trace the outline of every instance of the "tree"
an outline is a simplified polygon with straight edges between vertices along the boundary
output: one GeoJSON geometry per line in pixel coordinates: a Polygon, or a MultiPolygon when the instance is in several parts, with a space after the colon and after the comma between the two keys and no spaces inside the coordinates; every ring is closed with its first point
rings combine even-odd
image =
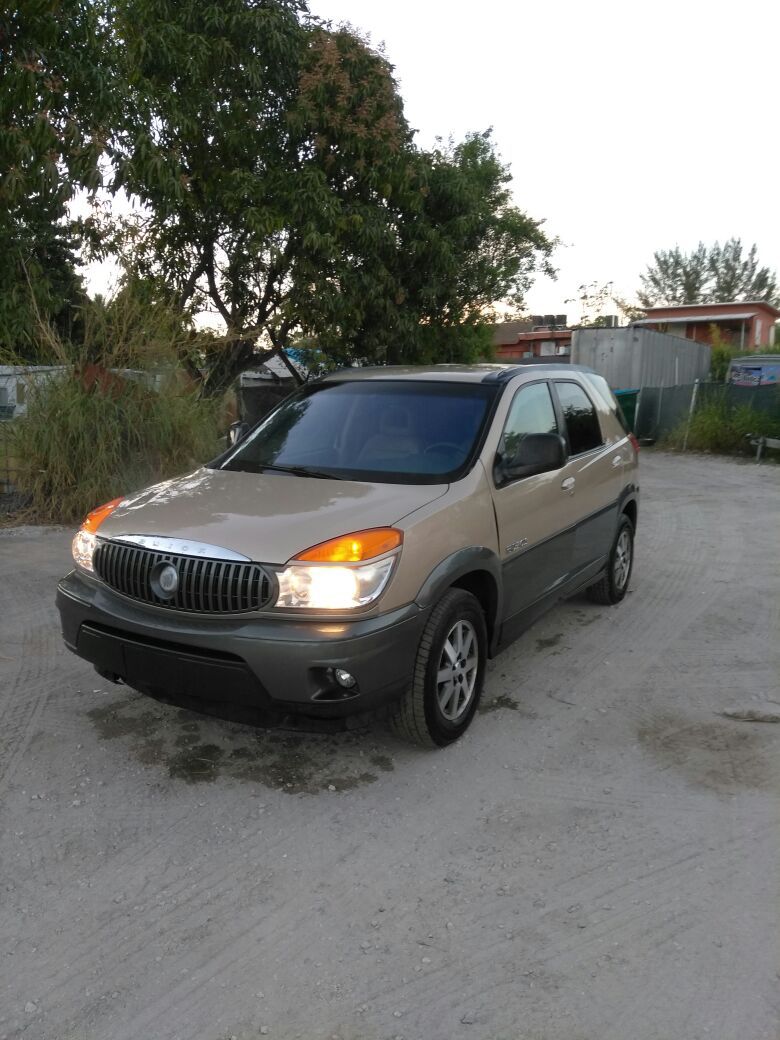
{"type": "Polygon", "coordinates": [[[386,187],[393,186],[381,206],[358,221],[359,237],[338,236],[342,253],[324,278],[314,275],[297,283],[313,290],[309,300],[296,300],[297,311],[327,354],[344,362],[356,358],[384,363],[417,363],[435,361],[467,361],[488,354],[491,348],[490,322],[495,319],[494,307],[500,300],[519,307],[534,272],[540,268],[551,274],[548,258],[554,244],[545,237],[541,225],[510,204],[509,174],[497,155],[489,133],[471,135],[463,143],[442,145],[432,152],[418,152],[408,146],[399,154],[386,187]]]}
{"type": "Polygon", "coordinates": [[[732,238],[721,246],[716,242],[710,251],[708,259],[708,268],[711,281],[710,299],[705,302],[740,300],[778,302],[778,287],[776,275],[767,267],[759,267],[757,256],[757,248],[754,243],[743,257],[742,240],[732,238]]]}
{"type": "Polygon", "coordinates": [[[59,217],[52,216],[50,208],[41,204],[37,210],[6,215],[0,228],[0,352],[7,357],[32,362],[44,360],[34,331],[41,321],[52,324],[63,340],[79,340],[82,332],[81,309],[87,298],[82,279],[77,270],[77,255],[78,239],[66,221],[59,217]]]}
{"type": "Polygon", "coordinates": [[[0,25],[0,51],[3,55],[3,80],[0,95],[0,346],[29,355],[35,315],[56,322],[61,331],[72,330],[76,311],[83,299],[83,289],[75,267],[75,252],[79,244],[78,228],[67,219],[66,204],[79,187],[94,191],[101,182],[100,163],[112,115],[119,100],[115,72],[113,41],[103,0],[24,0],[8,9],[0,25]]]}
{"type": "Polygon", "coordinates": [[[495,305],[500,302],[521,311],[525,294],[537,269],[553,276],[549,260],[554,244],[546,237],[540,224],[511,203],[509,170],[503,165],[488,132],[469,135],[461,144],[450,143],[420,157],[422,187],[419,210],[409,213],[402,227],[392,263],[400,286],[400,305],[407,319],[388,343],[389,360],[471,360],[486,349],[486,324],[496,320],[495,305]]]}
{"type": "Polygon", "coordinates": [[[157,276],[175,293],[180,306],[216,312],[226,326],[228,341],[211,357],[205,392],[219,392],[253,357],[257,337],[279,313],[279,287],[288,271],[291,254],[298,243],[287,234],[296,193],[308,200],[313,194],[326,202],[316,177],[305,177],[287,122],[287,112],[297,87],[304,47],[303,4],[295,0],[227,0],[208,3],[197,0],[161,4],[156,0],[120,0],[116,26],[124,41],[123,70],[131,91],[126,117],[110,145],[117,172],[113,190],[124,189],[145,205],[135,246],[135,260],[142,276],[157,276]]]}
{"type": "Polygon", "coordinates": [[[759,267],[755,243],[745,254],[740,238],[732,238],[722,245],[716,243],[708,248],[701,242],[693,252],[686,254],[677,246],[670,250],[656,252],[652,263],[640,277],[642,286],[637,296],[644,307],[667,305],[764,300],[770,302],[778,302],[778,285],[776,276],[768,267],[759,267]]]}
{"type": "Polygon", "coordinates": [[[119,0],[119,26],[131,95],[127,119],[110,147],[118,172],[115,184],[141,200],[145,209],[137,230],[135,257],[140,275],[161,278],[184,306],[218,312],[227,329],[225,338],[208,356],[203,393],[216,394],[258,358],[258,336],[282,357],[293,336],[313,338],[332,359],[388,360],[469,354],[486,341],[477,326],[488,321],[491,306],[505,296],[519,298],[536,266],[545,266],[552,246],[538,224],[509,204],[508,175],[486,134],[427,154],[415,149],[389,62],[354,33],[313,23],[298,0],[225,0],[221,3],[192,0],[161,6],[157,0],[119,0]]]}

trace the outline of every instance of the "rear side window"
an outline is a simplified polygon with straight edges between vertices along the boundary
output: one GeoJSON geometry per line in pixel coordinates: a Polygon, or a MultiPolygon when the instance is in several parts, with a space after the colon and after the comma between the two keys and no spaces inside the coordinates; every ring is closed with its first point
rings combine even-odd
{"type": "Polygon", "coordinates": [[[565,422],[571,455],[577,455],[601,446],[603,439],[595,407],[584,390],[579,384],[571,382],[556,382],[556,390],[565,422]]]}
{"type": "Polygon", "coordinates": [[[632,431],[625,418],[620,404],[608,384],[605,378],[595,373],[583,373],[584,377],[591,387],[595,392],[597,396],[601,396],[605,404],[616,418],[625,433],[628,434],[632,431]]]}
{"type": "Polygon", "coordinates": [[[550,433],[558,433],[558,428],[548,383],[538,383],[520,388],[514,398],[506,422],[499,447],[501,454],[505,456],[515,455],[523,438],[529,434],[550,433]]]}

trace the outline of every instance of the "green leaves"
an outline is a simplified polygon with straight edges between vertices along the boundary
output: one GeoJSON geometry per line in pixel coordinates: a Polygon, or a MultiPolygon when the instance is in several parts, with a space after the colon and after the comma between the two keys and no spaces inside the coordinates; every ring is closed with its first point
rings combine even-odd
{"type": "Polygon", "coordinates": [[[3,86],[0,96],[0,204],[11,207],[24,206],[26,200],[36,193],[65,202],[77,186],[93,188],[100,182],[98,163],[105,141],[105,127],[110,125],[120,94],[115,60],[116,42],[109,25],[107,4],[102,0],[20,0],[2,26],[3,86]]]}
{"type": "Polygon", "coordinates": [[[38,316],[55,322],[61,330],[76,334],[83,289],[75,271],[76,236],[66,217],[66,204],[79,187],[95,192],[102,182],[100,163],[109,127],[121,99],[115,57],[116,43],[109,25],[107,3],[102,0],[21,0],[8,8],[0,27],[3,77],[0,93],[0,348],[32,356],[33,332],[38,316]]]}
{"type": "Polygon", "coordinates": [[[721,245],[717,242],[709,248],[702,243],[688,255],[677,247],[656,252],[652,263],[640,277],[642,287],[638,295],[643,307],[662,305],[759,300],[777,304],[780,300],[776,274],[766,267],[759,267],[755,243],[745,254],[740,238],[732,238],[721,245]]]}
{"type": "Polygon", "coordinates": [[[498,301],[518,302],[537,268],[547,270],[552,246],[537,223],[511,204],[508,175],[487,132],[424,153],[415,146],[391,67],[385,56],[348,28],[328,28],[309,16],[304,0],[22,0],[7,31],[13,65],[0,112],[0,201],[12,207],[17,259],[35,254],[34,236],[56,228],[75,189],[97,190],[104,170],[111,192],[125,191],[138,206],[131,221],[89,225],[104,254],[117,248],[136,274],[165,290],[181,309],[218,313],[228,334],[209,354],[208,392],[216,392],[252,360],[258,342],[269,341],[279,350],[294,336],[306,337],[334,359],[417,360],[468,358],[485,348],[484,330],[498,301]],[[34,226],[28,216],[45,211],[47,220],[34,226]]]}

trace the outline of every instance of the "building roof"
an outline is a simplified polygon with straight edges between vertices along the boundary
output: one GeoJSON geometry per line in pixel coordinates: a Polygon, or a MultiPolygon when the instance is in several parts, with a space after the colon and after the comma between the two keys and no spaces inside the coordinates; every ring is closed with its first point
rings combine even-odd
{"type": "Polygon", "coordinates": [[[750,312],[708,314],[693,316],[682,315],[665,317],[661,315],[637,320],[630,324],[634,325],[658,324],[664,322],[695,323],[711,323],[723,321],[746,320],[756,316],[757,311],[748,311],[750,312]]]}
{"type": "Polygon", "coordinates": [[[718,302],[712,301],[705,303],[687,303],[659,305],[643,309],[649,315],[657,311],[735,307],[758,307],[772,312],[776,317],[780,317],[780,310],[768,301],[758,300],[736,300],[718,302]]]}
{"type": "Polygon", "coordinates": [[[496,324],[492,326],[493,343],[498,346],[514,344],[517,340],[518,334],[531,331],[533,327],[532,323],[527,320],[514,320],[496,324]]]}

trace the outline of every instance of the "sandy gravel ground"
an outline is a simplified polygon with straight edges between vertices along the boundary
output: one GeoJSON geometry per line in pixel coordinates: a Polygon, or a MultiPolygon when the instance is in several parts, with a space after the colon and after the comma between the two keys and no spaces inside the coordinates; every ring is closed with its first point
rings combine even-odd
{"type": "Polygon", "coordinates": [[[772,466],[645,453],[638,556],[631,594],[619,609],[599,608],[579,599],[558,607],[492,665],[480,716],[461,744],[437,754],[404,747],[378,727],[337,735],[266,732],[203,718],[107,684],[61,646],[53,600],[55,579],[68,568],[68,532],[31,528],[0,534],[0,1038],[34,1040],[331,1040],[777,1040],[780,1017],[777,951],[778,724],[725,718],[722,711],[778,713],[778,530],[780,471],[772,466]]]}

